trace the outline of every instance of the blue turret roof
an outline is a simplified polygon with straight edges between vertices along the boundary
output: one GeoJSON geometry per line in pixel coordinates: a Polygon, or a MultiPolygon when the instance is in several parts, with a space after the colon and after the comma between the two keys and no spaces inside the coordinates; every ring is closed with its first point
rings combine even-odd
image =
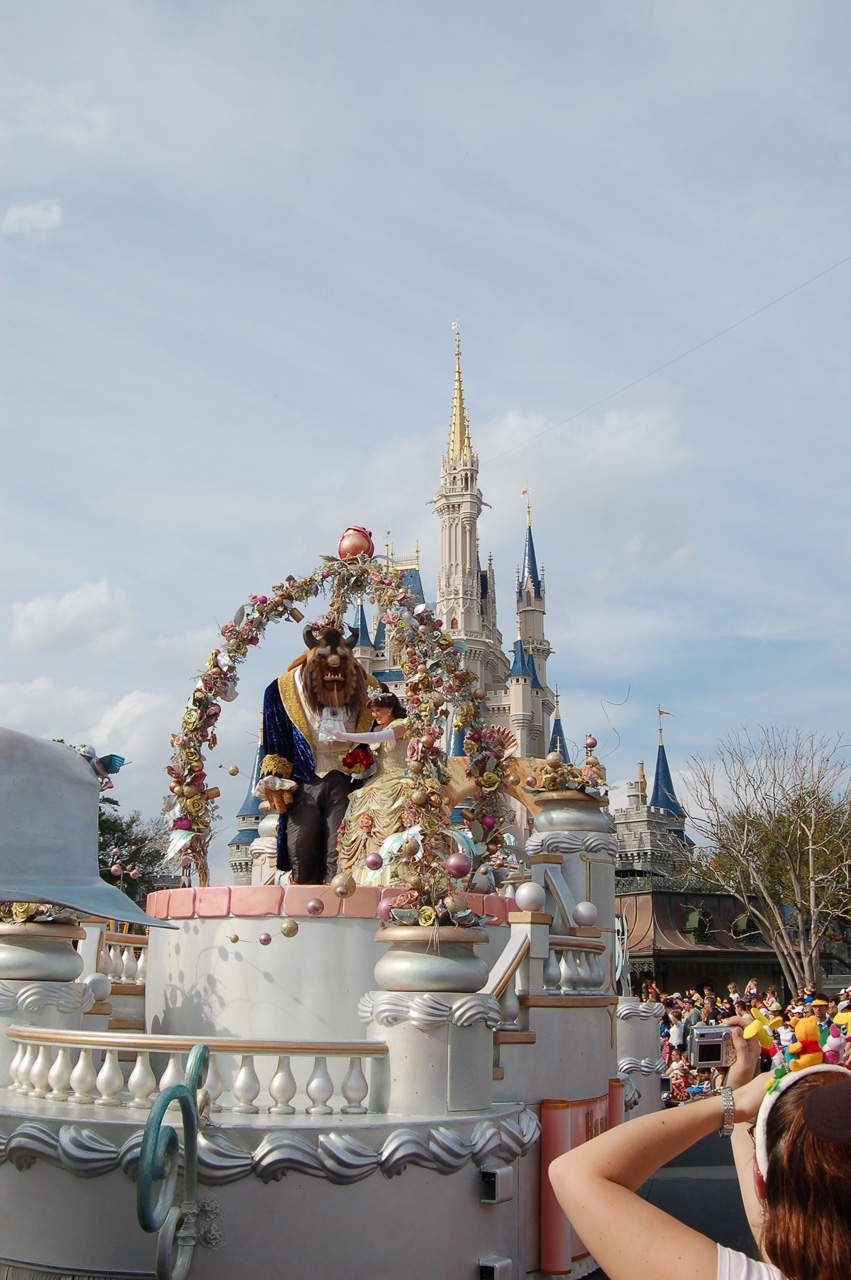
{"type": "Polygon", "coordinates": [[[527,658],[527,665],[532,680],[531,687],[534,689],[542,690],[543,688],[537,673],[535,661],[533,655],[529,654],[527,658]]]}
{"type": "MultiPolygon", "coordinates": [[[[538,570],[530,521],[527,525],[523,564],[520,576],[520,589],[530,580],[535,598],[541,598],[541,582],[538,570]]],[[[518,591],[518,600],[522,592],[518,591]]]]}
{"type": "Polygon", "coordinates": [[[366,616],[362,600],[359,602],[357,623],[358,631],[357,646],[369,647],[373,647],[373,643],[370,637],[366,616]]]}
{"type": "Polygon", "coordinates": [[[531,678],[532,674],[529,668],[521,638],[515,641],[514,648],[514,654],[511,668],[508,674],[509,678],[516,677],[527,677],[531,678]]]}
{"type": "Polygon", "coordinates": [[[402,580],[405,591],[415,598],[420,603],[424,603],[425,599],[423,589],[419,568],[411,568],[404,571],[402,580]]]}
{"type": "Polygon", "coordinates": [[[378,651],[384,651],[386,644],[386,638],[385,623],[380,616],[376,626],[374,641],[374,648],[378,651]]]}
{"type": "Polygon", "coordinates": [[[259,799],[253,794],[259,780],[261,764],[265,754],[262,745],[258,743],[247,792],[243,803],[236,816],[241,817],[255,816],[261,813],[259,799]]]}
{"type": "Polygon", "coordinates": [[[661,808],[678,817],[685,817],[684,811],[677,800],[667,759],[664,744],[660,743],[658,748],[653,791],[649,802],[651,807],[661,808]]]}
{"type": "Polygon", "coordinates": [[[448,757],[458,757],[466,755],[463,748],[464,736],[464,731],[453,728],[450,731],[448,740],[446,753],[448,757]]]}
{"type": "Polygon", "coordinates": [[[551,736],[548,751],[554,751],[559,750],[563,763],[570,763],[570,758],[561,720],[558,714],[553,721],[551,736]]]}

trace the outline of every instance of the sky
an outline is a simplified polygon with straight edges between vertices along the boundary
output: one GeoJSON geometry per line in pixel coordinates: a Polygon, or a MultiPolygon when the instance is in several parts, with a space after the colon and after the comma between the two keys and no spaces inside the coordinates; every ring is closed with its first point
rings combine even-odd
{"type": "MultiPolygon", "coordinates": [[[[494,555],[502,634],[514,641],[513,574],[522,554],[528,488],[538,558],[546,567],[549,673],[569,740],[596,733],[617,805],[641,758],[652,772],[661,704],[671,769],[685,787],[691,755],[707,755],[726,732],[771,722],[844,735],[849,716],[849,287],[851,283],[851,80],[847,73],[851,12],[841,0],[644,0],[433,1],[421,6],[350,0],[239,0],[34,0],[0,9],[0,377],[2,381],[2,548],[0,563],[0,724],[127,756],[113,793],[125,811],[159,812],[171,732],[220,626],[249,594],[313,568],[349,524],[364,524],[404,554],[419,544],[425,589],[434,595],[440,529],[431,507],[450,418],[456,320],[460,320],[465,395],[484,499],[480,548],[494,555]]],[[[299,635],[276,627],[244,668],[238,700],[226,708],[209,772],[224,793],[214,869],[227,880],[226,846],[253,757],[263,688],[302,649],[299,635]]]]}

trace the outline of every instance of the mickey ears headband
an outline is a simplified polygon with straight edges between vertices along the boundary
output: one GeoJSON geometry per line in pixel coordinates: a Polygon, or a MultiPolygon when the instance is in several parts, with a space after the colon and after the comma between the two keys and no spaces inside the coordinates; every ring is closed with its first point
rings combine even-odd
{"type": "Polygon", "coordinates": [[[823,1063],[785,1074],[768,1089],[757,1114],[754,1136],[756,1161],[763,1180],[767,1179],[768,1155],[766,1136],[767,1118],[775,1102],[788,1089],[803,1079],[815,1074],[831,1073],[840,1077],[837,1082],[840,1092],[821,1088],[808,1093],[802,1108],[805,1127],[817,1137],[825,1141],[849,1143],[851,1139],[851,1072],[843,1066],[823,1063]]]}

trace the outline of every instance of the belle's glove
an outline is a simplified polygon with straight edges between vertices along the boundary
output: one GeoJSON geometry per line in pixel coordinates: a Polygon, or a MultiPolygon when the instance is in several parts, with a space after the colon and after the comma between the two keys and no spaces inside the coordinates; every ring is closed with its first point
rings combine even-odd
{"type": "Polygon", "coordinates": [[[372,744],[393,741],[395,737],[392,727],[380,730],[362,733],[350,733],[334,729],[326,730],[327,735],[332,741],[372,744]]]}

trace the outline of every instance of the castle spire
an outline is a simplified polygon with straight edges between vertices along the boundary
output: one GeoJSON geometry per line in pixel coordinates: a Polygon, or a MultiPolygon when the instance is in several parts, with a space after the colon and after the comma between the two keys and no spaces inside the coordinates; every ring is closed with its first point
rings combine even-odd
{"type": "Polygon", "coordinates": [[[448,450],[448,460],[450,465],[458,464],[463,458],[468,458],[472,451],[469,430],[469,420],[464,403],[460,361],[460,324],[456,320],[456,368],[448,450]]]}
{"type": "Polygon", "coordinates": [[[659,808],[684,819],[685,814],[677,799],[662,737],[661,718],[662,714],[673,714],[668,712],[663,712],[660,707],[659,713],[660,717],[659,727],[660,739],[658,748],[653,790],[649,803],[651,807],[659,808]]]}
{"type": "Polygon", "coordinates": [[[534,597],[539,600],[542,596],[541,578],[538,570],[531,525],[530,503],[527,496],[527,521],[524,551],[523,565],[519,575],[518,596],[519,600],[522,590],[530,586],[534,597]]]}
{"type": "Polygon", "coordinates": [[[564,764],[570,762],[569,753],[560,715],[559,696],[558,688],[556,685],[555,696],[555,716],[552,725],[552,729],[549,747],[549,751],[559,751],[564,764]]]}

